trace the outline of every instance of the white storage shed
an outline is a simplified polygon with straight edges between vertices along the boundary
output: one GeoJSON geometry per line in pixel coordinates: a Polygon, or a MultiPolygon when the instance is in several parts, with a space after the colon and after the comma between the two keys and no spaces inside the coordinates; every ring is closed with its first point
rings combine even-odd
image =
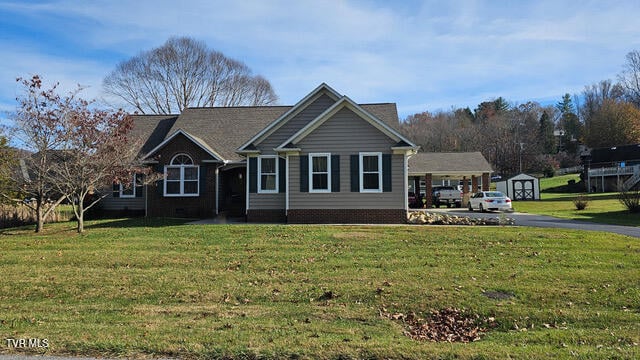
{"type": "Polygon", "coordinates": [[[540,200],[540,190],[539,179],[535,177],[523,173],[510,178],[505,181],[497,182],[496,185],[496,190],[501,191],[513,200],[540,200]]]}

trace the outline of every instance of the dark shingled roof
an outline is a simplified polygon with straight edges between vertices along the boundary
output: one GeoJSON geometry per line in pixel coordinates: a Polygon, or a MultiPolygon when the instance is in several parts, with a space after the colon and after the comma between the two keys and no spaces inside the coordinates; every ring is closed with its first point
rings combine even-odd
{"type": "MultiPolygon", "coordinates": [[[[239,161],[244,159],[234,151],[286,112],[293,106],[260,106],[258,107],[228,107],[188,108],[184,110],[180,116],[140,115],[134,116],[134,132],[146,140],[141,152],[146,154],[175,132],[181,130],[202,140],[226,160],[239,161]]],[[[395,103],[381,103],[360,105],[365,110],[396,130],[400,127],[395,103]]]]}
{"type": "Polygon", "coordinates": [[[186,108],[173,126],[168,135],[169,136],[180,129],[201,139],[225,160],[239,161],[243,158],[234,151],[275,119],[291,108],[287,106],[263,106],[261,107],[222,107],[200,108],[186,108]]]}
{"type": "Polygon", "coordinates": [[[130,135],[133,141],[139,141],[142,145],[139,154],[144,155],[160,144],[166,137],[169,131],[178,117],[178,115],[132,115],[134,124],[130,135]]]}
{"type": "Polygon", "coordinates": [[[451,152],[449,153],[418,153],[410,157],[408,163],[410,174],[418,174],[423,175],[427,173],[438,174],[449,174],[453,175],[457,174],[466,175],[479,174],[493,171],[491,166],[480,152],[451,152]]]}

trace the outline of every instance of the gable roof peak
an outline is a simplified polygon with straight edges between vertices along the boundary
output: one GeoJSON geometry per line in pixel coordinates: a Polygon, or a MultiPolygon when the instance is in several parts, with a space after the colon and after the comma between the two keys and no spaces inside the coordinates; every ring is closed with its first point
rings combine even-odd
{"type": "Polygon", "coordinates": [[[246,151],[248,146],[252,144],[256,145],[273,133],[292,118],[310,105],[314,101],[322,95],[325,94],[337,102],[344,97],[328,85],[323,82],[286,112],[279,117],[257,134],[248,141],[238,148],[237,152],[240,153],[246,151]]]}

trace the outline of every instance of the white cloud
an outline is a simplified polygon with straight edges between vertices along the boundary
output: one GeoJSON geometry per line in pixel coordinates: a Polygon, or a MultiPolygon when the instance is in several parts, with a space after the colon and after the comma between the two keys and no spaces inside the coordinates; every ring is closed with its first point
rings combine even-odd
{"type": "MultiPolygon", "coordinates": [[[[232,57],[245,61],[250,67],[271,81],[284,103],[291,104],[323,81],[357,101],[366,102],[396,101],[402,113],[477,103],[491,97],[503,96],[512,101],[548,97],[581,90],[584,85],[614,76],[621,67],[625,53],[640,46],[640,30],[635,19],[640,11],[640,3],[633,1],[602,2],[546,1],[497,3],[492,1],[421,1],[397,2],[343,0],[329,1],[166,1],[83,1],[62,0],[39,4],[0,4],[0,10],[4,7],[27,14],[34,14],[54,22],[61,17],[74,19],[74,34],[64,34],[88,49],[106,50],[120,54],[122,59],[161,44],[171,35],[187,35],[200,40],[232,57]]],[[[7,97],[7,80],[20,73],[42,69],[49,76],[63,82],[90,84],[97,95],[101,80],[115,65],[113,61],[66,58],[12,45],[12,51],[0,73],[1,85],[0,97],[7,97]]]]}

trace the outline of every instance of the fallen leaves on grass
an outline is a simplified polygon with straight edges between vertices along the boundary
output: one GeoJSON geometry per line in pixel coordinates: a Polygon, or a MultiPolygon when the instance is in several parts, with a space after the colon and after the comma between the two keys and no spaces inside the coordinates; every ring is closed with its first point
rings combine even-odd
{"type": "Polygon", "coordinates": [[[480,340],[481,335],[486,332],[488,327],[495,327],[495,319],[491,317],[485,319],[476,314],[469,313],[463,309],[449,308],[431,311],[427,319],[418,318],[414,313],[405,314],[399,313],[390,314],[383,308],[380,313],[392,320],[403,321],[407,327],[404,334],[415,340],[438,342],[461,342],[466,343],[480,340]]]}

